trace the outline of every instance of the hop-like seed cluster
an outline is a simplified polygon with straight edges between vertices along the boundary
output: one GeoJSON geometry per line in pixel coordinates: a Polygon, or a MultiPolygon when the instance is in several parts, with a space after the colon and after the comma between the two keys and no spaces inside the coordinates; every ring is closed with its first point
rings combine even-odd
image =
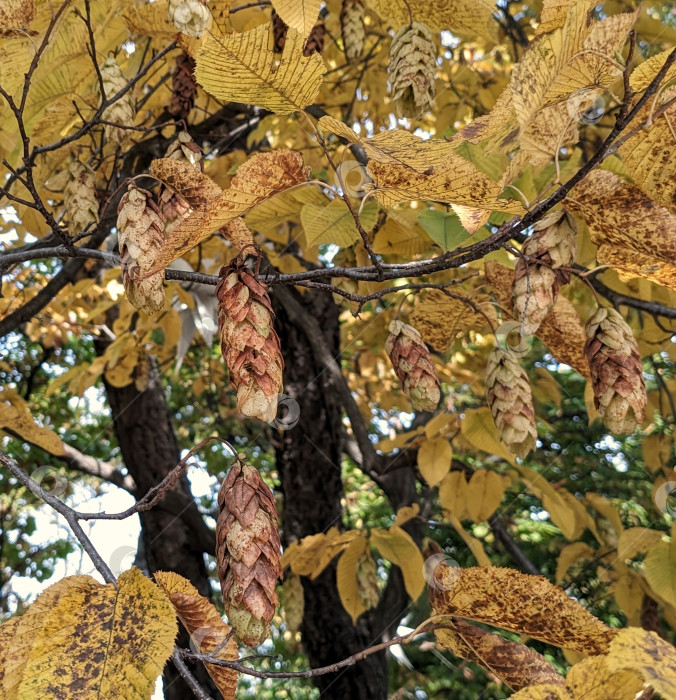
{"type": "Polygon", "coordinates": [[[282,588],[282,600],[285,613],[286,624],[289,631],[295,632],[299,630],[304,616],[304,593],[302,583],[299,575],[292,572],[286,575],[282,588]]]}
{"type": "Polygon", "coordinates": [[[280,561],[281,551],[276,509],[273,495],[254,467],[243,464],[238,460],[230,470],[218,494],[219,515],[217,523],[216,555],[218,572],[226,613],[231,624],[244,644],[258,647],[269,635],[269,624],[279,603],[276,590],[277,578],[281,578],[282,570],[280,561]]]}
{"type": "MultiPolygon", "coordinates": [[[[183,196],[163,184],[158,197],[159,207],[165,222],[165,232],[168,236],[190,211],[190,205],[183,196]]],[[[165,158],[186,162],[201,171],[203,170],[203,153],[187,131],[180,131],[177,136],[170,144],[165,154],[165,158]]]]}
{"type": "Polygon", "coordinates": [[[389,326],[389,334],[385,344],[385,349],[389,356],[395,371],[401,383],[402,389],[415,408],[420,411],[432,411],[436,409],[441,397],[439,381],[430,353],[419,332],[413,327],[398,320],[393,320],[389,326]]]}
{"type": "MultiPolygon", "coordinates": [[[[128,135],[128,130],[115,125],[129,126],[133,124],[135,110],[133,98],[130,91],[128,91],[103,112],[103,119],[114,124],[106,124],[104,130],[106,138],[119,144],[123,143],[128,135]]],[[[100,68],[106,100],[110,98],[127,85],[127,81],[114,57],[109,57],[100,68]]]]}
{"type": "Polygon", "coordinates": [[[138,309],[150,315],[162,309],[165,303],[164,280],[164,272],[147,275],[154,267],[157,255],[165,240],[163,222],[158,208],[152,199],[152,193],[131,184],[122,198],[118,207],[117,223],[122,277],[129,301],[138,309]]]}
{"type": "Polygon", "coordinates": [[[180,31],[194,37],[199,37],[210,28],[212,20],[212,15],[205,3],[200,0],[168,0],[168,17],[180,31]]]}
{"type": "Polygon", "coordinates": [[[423,24],[415,22],[410,26],[403,27],[398,31],[392,41],[390,52],[390,84],[395,111],[398,117],[418,118],[431,109],[436,92],[435,82],[436,60],[437,54],[431,31],[423,24]]]}
{"type": "Polygon", "coordinates": [[[171,114],[179,119],[186,119],[194,105],[197,87],[196,81],[194,76],[195,66],[195,60],[188,54],[184,52],[176,57],[174,72],[172,76],[172,94],[168,110],[171,114]]]}
{"type": "Polygon", "coordinates": [[[531,388],[526,374],[516,359],[497,347],[488,358],[486,373],[487,400],[500,437],[512,453],[523,459],[536,445],[537,436],[532,399],[531,388]]]}
{"type": "Polygon", "coordinates": [[[90,225],[98,222],[98,201],[96,197],[95,176],[92,170],[78,161],[73,161],[68,167],[68,179],[64,189],[64,201],[67,218],[69,222],[72,234],[76,234],[84,230],[90,225]]]}
{"type": "Polygon", "coordinates": [[[274,314],[266,285],[259,281],[240,258],[236,258],[228,265],[222,267],[216,291],[219,304],[219,328],[222,353],[229,372],[231,386],[237,391],[237,408],[244,415],[270,422],[276,418],[278,397],[283,385],[283,361],[279,339],[273,327],[274,314]]]}
{"type": "Polygon", "coordinates": [[[637,344],[631,329],[618,312],[611,308],[600,308],[587,322],[585,352],[589,365],[594,393],[594,402],[606,426],[615,434],[632,433],[645,419],[645,408],[647,397],[640,356],[637,344]]]}
{"type": "Polygon", "coordinates": [[[364,19],[365,9],[363,0],[343,0],[340,16],[341,30],[345,54],[347,59],[350,63],[358,61],[362,57],[364,49],[366,35],[365,30],[364,19]]]}
{"type": "Polygon", "coordinates": [[[553,306],[559,293],[559,286],[568,282],[570,278],[569,272],[564,269],[574,263],[576,255],[576,226],[574,218],[561,210],[547,213],[534,227],[534,234],[524,243],[522,253],[530,259],[519,258],[516,266],[513,293],[514,312],[517,318],[522,322],[524,333],[530,335],[534,334],[553,306]]]}

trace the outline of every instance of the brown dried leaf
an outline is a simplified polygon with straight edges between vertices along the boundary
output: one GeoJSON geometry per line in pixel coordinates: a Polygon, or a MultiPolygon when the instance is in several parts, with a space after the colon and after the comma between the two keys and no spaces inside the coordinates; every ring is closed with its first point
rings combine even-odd
{"type": "MultiPolygon", "coordinates": [[[[168,596],[180,620],[188,632],[199,653],[212,654],[216,658],[235,662],[239,657],[238,647],[233,636],[227,639],[231,631],[230,627],[224,623],[214,605],[206,598],[200,595],[196,588],[186,579],[176,573],[159,571],[154,574],[155,580],[168,596]]],[[[215,683],[225,700],[234,700],[238,679],[238,671],[215,665],[205,663],[205,668],[215,683]]]]}
{"type": "Polygon", "coordinates": [[[184,198],[194,208],[199,211],[203,211],[222,194],[222,190],[209,176],[204,174],[190,162],[169,158],[161,158],[153,160],[149,169],[149,174],[164,183],[184,198]]]}
{"type": "Polygon", "coordinates": [[[248,211],[257,204],[279,192],[307,181],[310,173],[309,167],[304,166],[301,154],[287,149],[280,149],[272,152],[255,154],[238,168],[237,174],[233,177],[230,188],[222,192],[219,197],[211,201],[205,211],[197,211],[185,220],[173,231],[164,248],[156,259],[156,270],[161,269],[210,236],[215,231],[248,211]]]}
{"type": "Polygon", "coordinates": [[[440,583],[438,587],[430,588],[430,600],[435,613],[455,616],[488,624],[507,630],[526,635],[562,648],[577,650],[589,654],[607,653],[610,644],[616,632],[594,617],[544,577],[528,575],[510,569],[494,567],[473,567],[461,570],[440,565],[434,573],[440,583]]]}
{"type": "Polygon", "coordinates": [[[537,683],[550,683],[561,686],[565,686],[565,680],[543,656],[523,644],[508,641],[499,635],[487,632],[462,620],[453,620],[454,630],[441,629],[436,631],[437,643],[457,656],[476,663],[495,674],[514,691],[537,683]]]}
{"type": "Polygon", "coordinates": [[[671,286],[674,275],[672,265],[676,260],[676,214],[652,200],[638,186],[623,184],[618,176],[611,172],[598,170],[592,172],[573,189],[566,201],[568,207],[581,213],[587,223],[592,241],[599,246],[599,260],[612,260],[620,265],[620,269],[627,273],[631,271],[654,281],[671,286]]]}
{"type": "MultiPolygon", "coordinates": [[[[582,376],[589,379],[591,375],[584,353],[584,345],[586,341],[586,336],[577,311],[571,302],[560,294],[555,305],[542,322],[536,333],[537,337],[546,345],[554,357],[560,362],[570,365],[582,376]]],[[[512,313],[511,293],[513,282],[514,272],[508,268],[495,261],[486,261],[484,268],[484,273],[491,286],[500,305],[512,313]]]]}

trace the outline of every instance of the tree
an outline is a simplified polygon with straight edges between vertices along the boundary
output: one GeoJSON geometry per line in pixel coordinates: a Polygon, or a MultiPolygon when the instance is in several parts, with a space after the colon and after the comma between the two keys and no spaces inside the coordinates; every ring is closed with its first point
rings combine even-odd
{"type": "Polygon", "coordinates": [[[676,32],[669,10],[627,2],[444,3],[413,0],[275,0],[271,4],[164,0],[108,4],[77,0],[11,0],[0,12],[0,108],[2,112],[0,367],[2,611],[0,680],[4,697],[149,697],[161,673],[165,698],[251,696],[353,698],[478,696],[643,698],[676,695],[674,535],[674,349],[676,233],[676,32]],[[141,533],[132,563],[97,550],[92,532],[106,519],[119,526],[138,515],[141,533]],[[63,576],[31,602],[17,576],[51,579],[62,559],[77,550],[90,559],[96,575],[63,576]],[[81,489],[130,493],[135,505],[116,513],[98,512],[77,501],[81,489]],[[69,534],[41,547],[30,540],[46,505],[67,522],[69,534]],[[216,479],[211,494],[193,496],[195,468],[216,479]]]}

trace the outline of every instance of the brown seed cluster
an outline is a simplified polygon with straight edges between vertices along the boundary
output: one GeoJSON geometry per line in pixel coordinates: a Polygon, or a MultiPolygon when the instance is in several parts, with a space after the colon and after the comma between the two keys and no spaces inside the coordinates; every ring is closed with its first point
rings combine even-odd
{"type": "Polygon", "coordinates": [[[217,523],[217,567],[225,607],[228,618],[243,643],[249,646],[259,646],[269,635],[269,624],[279,603],[276,588],[277,579],[282,576],[280,543],[277,514],[273,495],[254,467],[242,463],[238,460],[230,470],[219,491],[218,502],[220,511],[217,523]]]}

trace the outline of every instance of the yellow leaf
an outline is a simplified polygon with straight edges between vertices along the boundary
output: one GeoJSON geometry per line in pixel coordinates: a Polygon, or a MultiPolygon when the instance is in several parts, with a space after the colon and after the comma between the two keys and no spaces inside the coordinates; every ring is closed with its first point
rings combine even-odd
{"type": "Polygon", "coordinates": [[[303,56],[304,36],[293,28],[288,29],[283,54],[279,66],[276,65],[276,57],[271,48],[271,24],[263,24],[247,32],[222,37],[206,36],[196,58],[196,79],[207,92],[222,100],[254,104],[280,114],[287,114],[302,109],[315,101],[326,69],[320,54],[314,53],[308,57],[303,56]]]}
{"type": "Polygon", "coordinates": [[[481,541],[471,535],[465,530],[457,517],[451,513],[447,513],[446,518],[463,540],[474,556],[480,566],[487,567],[491,566],[490,558],[486,554],[481,541]]]}
{"type": "Polygon", "coordinates": [[[449,513],[453,514],[459,521],[463,519],[467,511],[468,498],[467,497],[468,485],[463,471],[451,471],[444,477],[439,486],[439,498],[442,508],[449,513]]]}
{"type": "Polygon", "coordinates": [[[212,235],[214,231],[247,212],[257,204],[277,193],[307,181],[310,170],[303,165],[302,155],[284,148],[275,151],[255,154],[239,167],[231,182],[231,186],[216,199],[210,201],[178,225],[172,232],[170,237],[160,252],[153,271],[160,270],[212,235]]]}
{"type": "Polygon", "coordinates": [[[464,417],[461,422],[461,434],[473,446],[490,454],[494,454],[501,457],[512,464],[515,464],[515,459],[504,444],[499,440],[496,428],[489,407],[484,407],[479,409],[469,409],[464,412],[464,417]]]}
{"type": "Polygon", "coordinates": [[[308,203],[301,209],[301,220],[305,233],[307,245],[311,246],[332,243],[342,247],[348,247],[360,238],[354,219],[343,199],[335,199],[323,207],[308,203]]]}
{"type": "MultiPolygon", "coordinates": [[[[212,654],[216,658],[235,662],[240,657],[237,644],[233,636],[228,639],[231,628],[224,622],[214,605],[206,598],[200,595],[196,588],[186,579],[173,572],[156,572],[153,577],[167,595],[174,608],[177,615],[188,632],[195,647],[199,653],[212,654]]],[[[223,696],[224,700],[235,700],[239,673],[234,670],[205,663],[206,669],[223,696]]]]}
{"type": "Polygon", "coordinates": [[[642,450],[644,465],[653,474],[663,467],[668,466],[668,461],[671,455],[673,440],[671,436],[660,434],[652,434],[643,439],[642,444],[642,450]]]}
{"type": "Polygon", "coordinates": [[[553,666],[542,655],[520,643],[506,640],[499,635],[490,633],[461,620],[453,620],[453,629],[441,629],[436,631],[437,642],[439,646],[449,649],[453,655],[475,662],[495,674],[513,690],[536,683],[543,683],[547,681],[562,687],[566,683],[553,666]]]}
{"type": "Polygon", "coordinates": [[[15,390],[5,387],[0,390],[0,430],[4,429],[26,441],[44,449],[51,454],[60,456],[65,455],[64,445],[58,435],[51,430],[36,424],[30,412],[29,406],[18,394],[15,390]]]}
{"type": "Polygon", "coordinates": [[[592,492],[585,495],[585,502],[590,504],[596,511],[609,520],[616,534],[619,536],[622,532],[624,528],[619,514],[617,510],[608,499],[598,494],[592,492]]]}
{"type": "Polygon", "coordinates": [[[480,37],[494,44],[499,40],[498,25],[493,15],[494,7],[486,0],[430,0],[367,0],[367,5],[386,22],[396,29],[413,21],[420,22],[436,30],[450,30],[456,35],[473,40],[480,37]]]}
{"type": "Polygon", "coordinates": [[[575,542],[564,547],[558,555],[555,579],[558,585],[566,578],[566,574],[573,565],[579,561],[587,559],[593,559],[595,555],[594,550],[585,543],[581,542],[575,542]]]}
{"type": "Polygon", "coordinates": [[[493,514],[500,504],[505,489],[502,477],[496,472],[485,469],[480,469],[475,471],[469,482],[467,494],[467,509],[474,522],[478,523],[487,520],[493,514]]]}
{"type": "Polygon", "coordinates": [[[273,0],[273,7],[279,16],[287,26],[296,29],[304,38],[309,35],[317,21],[322,0],[273,0]]]}
{"type": "Polygon", "coordinates": [[[34,604],[39,612],[20,619],[2,655],[6,658],[3,697],[73,697],[73,687],[81,697],[150,698],[156,681],[173,649],[177,628],[174,610],[163,592],[137,569],[132,569],[119,576],[117,590],[112,584],[102,585],[89,576],[66,577],[46,590],[34,604]]]}
{"type": "Polygon", "coordinates": [[[399,527],[403,526],[407,522],[416,517],[419,513],[420,508],[418,504],[414,503],[413,505],[408,506],[404,506],[398,509],[395,520],[393,524],[399,527]]]}
{"type": "Polygon", "coordinates": [[[609,645],[616,632],[594,617],[580,605],[543,577],[523,574],[515,570],[495,567],[474,567],[460,570],[439,564],[434,575],[441,582],[439,587],[430,587],[430,601],[436,614],[455,616],[487,624],[521,634],[525,634],[558,647],[574,649],[590,654],[606,653],[609,645]]]}
{"type": "Polygon", "coordinates": [[[641,576],[628,567],[622,567],[622,572],[619,578],[612,584],[610,589],[618,605],[627,618],[627,625],[640,625],[644,598],[643,582],[641,576]]]}
{"type": "Polygon", "coordinates": [[[586,523],[579,518],[577,510],[561,492],[554,491],[554,493],[547,493],[542,496],[542,507],[549,512],[552,521],[561,531],[568,540],[574,540],[578,538],[584,530],[586,523]]]}
{"type": "Polygon", "coordinates": [[[323,130],[337,135],[351,143],[361,143],[362,139],[354,130],[343,122],[329,115],[325,115],[318,120],[319,127],[323,130]]]}
{"type": "Polygon", "coordinates": [[[676,214],[650,200],[637,186],[623,184],[616,174],[599,170],[591,173],[574,188],[566,201],[566,205],[582,214],[587,224],[592,241],[599,246],[598,253],[598,263],[610,264],[630,276],[640,276],[676,290],[676,271],[673,264],[676,259],[676,214]]]}
{"type": "MultiPolygon", "coordinates": [[[[674,104],[658,117],[652,116],[656,106],[650,102],[637,117],[637,122],[650,119],[649,125],[640,130],[621,145],[619,151],[625,165],[631,174],[632,179],[651,199],[676,212],[676,165],[673,153],[676,142],[676,133],[673,128],[676,123],[676,104],[674,104]]],[[[664,91],[660,97],[660,103],[665,104],[676,97],[676,86],[664,91]]]]}
{"type": "Polygon", "coordinates": [[[647,552],[655,543],[660,541],[664,533],[647,528],[639,527],[633,527],[625,530],[621,532],[618,539],[617,552],[618,559],[624,562],[625,560],[634,558],[639,554],[647,552]]]}
{"type": "MultiPolygon", "coordinates": [[[[640,92],[645,90],[656,76],[674,49],[670,48],[649,58],[635,68],[632,72],[630,78],[630,85],[635,92],[640,92]]],[[[676,64],[672,64],[662,81],[662,85],[666,85],[670,81],[676,78],[676,64]]]]}
{"type": "Polygon", "coordinates": [[[433,139],[424,140],[407,131],[391,129],[361,142],[370,158],[367,166],[369,173],[377,185],[375,196],[382,205],[391,206],[401,201],[422,199],[461,204],[476,208],[495,210],[517,214],[524,213],[520,201],[499,198],[503,188],[455,151],[458,144],[433,139]]]}
{"type": "Polygon", "coordinates": [[[653,592],[662,600],[672,606],[676,607],[676,546],[673,542],[658,542],[651,547],[646,556],[643,564],[645,577],[653,592]]]}
{"type": "Polygon", "coordinates": [[[512,700],[575,700],[566,688],[552,683],[536,685],[529,686],[518,691],[510,696],[512,700]]]}
{"type": "Polygon", "coordinates": [[[371,542],[379,551],[383,557],[400,567],[404,580],[406,591],[413,600],[417,600],[425,587],[425,579],[423,573],[424,564],[421,552],[409,534],[398,526],[392,525],[389,530],[373,529],[370,536],[371,542]]]}
{"type": "Polygon", "coordinates": [[[421,474],[430,487],[436,486],[446,475],[450,469],[453,455],[453,451],[450,443],[447,439],[441,438],[426,439],[419,449],[417,455],[417,462],[418,468],[421,474]]]}
{"type": "Polygon", "coordinates": [[[653,632],[633,627],[619,630],[610,645],[610,650],[607,659],[607,666],[612,671],[618,671],[628,669],[639,674],[643,679],[647,683],[664,698],[676,698],[676,649],[653,632]]]}
{"type": "Polygon", "coordinates": [[[361,535],[352,540],[338,560],[336,575],[336,582],[341,601],[345,609],[350,615],[354,625],[359,616],[367,609],[360,600],[357,576],[357,563],[359,559],[367,550],[368,544],[365,538],[361,535]]]}
{"type": "Polygon", "coordinates": [[[635,673],[625,670],[612,670],[608,663],[609,657],[603,656],[596,656],[583,659],[574,665],[567,674],[566,684],[572,693],[574,698],[584,698],[584,700],[618,700],[622,698],[635,698],[643,687],[643,682],[635,673]]]}

